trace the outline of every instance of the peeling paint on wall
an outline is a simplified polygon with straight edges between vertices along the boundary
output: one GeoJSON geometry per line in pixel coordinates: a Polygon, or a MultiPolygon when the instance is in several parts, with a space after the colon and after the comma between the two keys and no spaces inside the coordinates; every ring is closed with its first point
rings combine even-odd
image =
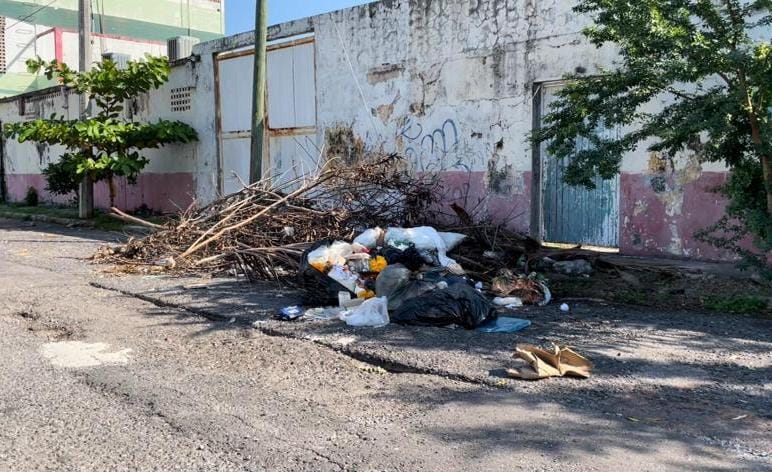
{"type": "Polygon", "coordinates": [[[372,85],[396,79],[400,77],[404,71],[404,64],[385,64],[380,66],[370,69],[368,73],[368,83],[372,85]]]}
{"type": "Polygon", "coordinates": [[[365,145],[364,141],[355,135],[351,127],[344,125],[338,125],[325,130],[326,155],[328,159],[338,158],[349,164],[356,162],[364,155],[365,145]]]}

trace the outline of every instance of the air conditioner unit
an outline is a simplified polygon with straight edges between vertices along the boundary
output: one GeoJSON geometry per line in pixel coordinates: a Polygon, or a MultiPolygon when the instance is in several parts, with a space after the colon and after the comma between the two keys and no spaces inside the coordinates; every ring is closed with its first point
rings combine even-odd
{"type": "Polygon", "coordinates": [[[116,65],[118,69],[125,69],[132,58],[131,55],[123,53],[106,52],[102,54],[103,60],[109,60],[113,61],[116,65]]]}
{"type": "Polygon", "coordinates": [[[197,38],[186,36],[178,36],[167,40],[168,57],[171,62],[190,57],[193,51],[193,47],[201,41],[197,38]]]}

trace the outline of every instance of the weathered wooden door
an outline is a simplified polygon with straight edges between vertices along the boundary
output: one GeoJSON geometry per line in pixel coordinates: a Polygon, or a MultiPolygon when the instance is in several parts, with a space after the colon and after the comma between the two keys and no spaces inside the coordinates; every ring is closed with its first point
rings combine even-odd
{"type": "MultiPolygon", "coordinates": [[[[316,123],[316,96],[314,43],[312,37],[268,46],[267,56],[267,126],[264,152],[263,175],[271,177],[275,183],[289,182],[306,175],[314,173],[318,165],[319,151],[316,123]]],[[[248,49],[220,54],[217,59],[217,91],[220,163],[220,189],[223,194],[228,194],[241,190],[249,178],[251,127],[254,51],[248,49]]]]}
{"type": "Polygon", "coordinates": [[[320,148],[318,144],[315,69],[315,46],[312,37],[271,46],[269,50],[267,60],[268,68],[267,87],[268,131],[270,155],[270,174],[275,185],[294,181],[299,178],[315,174],[321,162],[320,148]]]}
{"type": "Polygon", "coordinates": [[[218,139],[220,158],[220,192],[225,195],[240,191],[243,187],[243,183],[249,183],[250,166],[252,99],[252,82],[254,55],[251,50],[233,53],[226,53],[217,58],[217,80],[219,131],[218,139]]]}
{"type": "MultiPolygon", "coordinates": [[[[579,244],[615,248],[619,246],[619,177],[605,180],[597,176],[594,182],[597,188],[590,189],[568,185],[563,180],[567,161],[556,159],[549,155],[544,144],[541,149],[542,171],[542,213],[543,217],[542,236],[545,242],[579,244]]],[[[548,106],[555,98],[555,93],[561,85],[546,85],[542,87],[541,106],[542,118],[549,110],[548,106]]],[[[614,133],[616,130],[598,130],[602,134],[614,133]]],[[[578,143],[579,148],[589,144],[578,143]]]]}

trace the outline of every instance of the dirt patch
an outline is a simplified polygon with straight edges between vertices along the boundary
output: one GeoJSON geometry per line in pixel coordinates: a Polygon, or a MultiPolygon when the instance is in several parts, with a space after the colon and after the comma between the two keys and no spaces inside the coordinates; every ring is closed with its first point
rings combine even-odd
{"type": "Polygon", "coordinates": [[[569,276],[551,273],[546,274],[550,281],[550,287],[557,298],[576,298],[599,299],[613,302],[664,309],[686,309],[709,310],[714,312],[744,314],[762,317],[772,317],[772,310],[769,304],[772,297],[772,288],[763,283],[749,279],[725,277],[707,273],[687,272],[679,274],[650,271],[629,271],[621,275],[607,272],[596,272],[589,276],[569,276]]]}

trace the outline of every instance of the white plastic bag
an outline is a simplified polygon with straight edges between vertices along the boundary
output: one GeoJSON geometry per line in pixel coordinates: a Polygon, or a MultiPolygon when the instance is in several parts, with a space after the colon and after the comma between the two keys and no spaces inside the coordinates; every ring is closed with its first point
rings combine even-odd
{"type": "Polygon", "coordinates": [[[381,227],[377,227],[372,229],[368,229],[356,238],[354,240],[354,244],[359,244],[367,248],[372,249],[376,248],[378,246],[378,242],[384,237],[384,231],[381,227]]]}
{"type": "Polygon", "coordinates": [[[384,239],[386,244],[395,247],[403,249],[408,244],[412,243],[418,251],[425,250],[438,250],[446,251],[446,247],[445,242],[440,235],[433,227],[426,227],[406,228],[387,228],[384,239]]]}
{"type": "MultiPolygon", "coordinates": [[[[455,273],[463,273],[463,270],[457,262],[446,255],[448,248],[441,234],[433,227],[426,227],[406,228],[387,228],[384,239],[387,245],[401,249],[405,249],[406,245],[412,243],[418,251],[432,251],[436,250],[439,262],[442,267],[450,268],[455,273]]],[[[448,238],[455,240],[458,238],[448,238]]]]}
{"type": "Polygon", "coordinates": [[[544,295],[544,299],[540,304],[539,302],[539,306],[544,306],[548,305],[551,301],[552,297],[552,295],[550,290],[546,284],[542,282],[538,282],[541,287],[544,295]]]}
{"type": "Polygon", "coordinates": [[[347,323],[347,325],[355,327],[382,327],[388,325],[390,321],[388,313],[388,301],[386,297],[368,299],[359,306],[350,311],[341,314],[341,319],[347,323]]]}
{"type": "Polygon", "coordinates": [[[308,254],[308,263],[319,270],[327,265],[342,265],[346,264],[347,258],[353,254],[353,248],[351,244],[341,241],[337,241],[328,246],[322,246],[313,251],[308,254]]]}
{"type": "Polygon", "coordinates": [[[463,234],[458,233],[446,232],[439,232],[440,237],[442,238],[445,244],[447,251],[450,251],[457,247],[467,236],[463,234]]]}
{"type": "Polygon", "coordinates": [[[329,248],[328,257],[328,261],[333,265],[343,265],[347,263],[347,258],[353,254],[353,250],[352,245],[346,242],[340,241],[335,241],[329,248]]]}
{"type": "Polygon", "coordinates": [[[514,308],[523,306],[523,302],[521,298],[515,297],[497,297],[493,299],[493,304],[497,306],[502,306],[508,308],[514,308]]]}

